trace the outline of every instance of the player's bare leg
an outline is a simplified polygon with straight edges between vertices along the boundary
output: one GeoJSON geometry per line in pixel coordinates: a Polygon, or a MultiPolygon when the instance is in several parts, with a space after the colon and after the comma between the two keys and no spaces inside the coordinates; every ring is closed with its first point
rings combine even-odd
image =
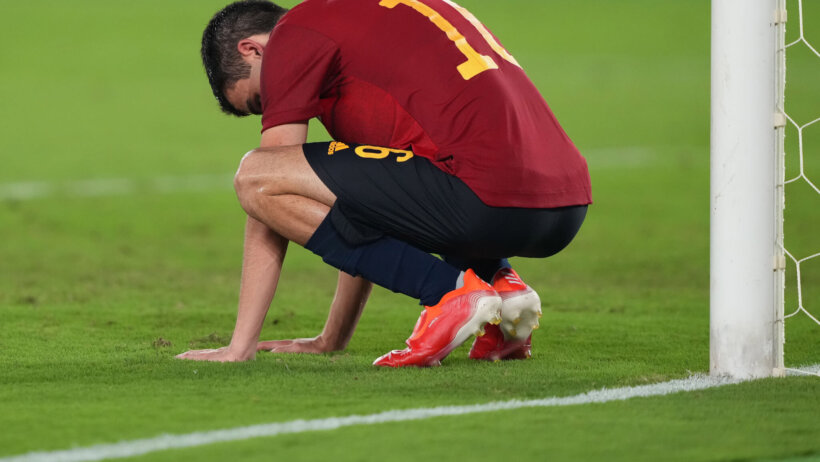
{"type": "MultiPolygon", "coordinates": [[[[314,201],[330,206],[335,203],[336,197],[319,178],[307,161],[303,150],[298,147],[254,150],[244,158],[237,174],[236,189],[240,202],[247,213],[288,238],[304,246],[317,232],[316,216],[299,212],[299,204],[314,201]]],[[[397,356],[395,361],[389,361],[391,366],[426,365],[437,363],[455,347],[463,342],[489,320],[500,322],[498,315],[500,299],[485,282],[480,288],[463,288],[462,292],[469,292],[463,301],[449,301],[445,303],[438,324],[453,324],[452,332],[440,326],[430,330],[430,334],[414,343],[414,347],[397,356]],[[468,313],[460,313],[459,308],[467,309],[468,313]],[[471,323],[478,323],[474,329],[471,323]]],[[[304,339],[287,343],[270,343],[262,347],[270,347],[276,351],[288,351],[293,348],[303,350],[304,339]]],[[[454,280],[458,271],[426,253],[416,250],[417,254],[452,269],[454,280]]],[[[420,256],[412,257],[404,255],[409,268],[418,269],[417,263],[420,256]]],[[[394,248],[389,244],[374,252],[381,253],[386,249],[399,250],[407,247],[394,248]]],[[[382,263],[376,268],[369,266],[371,273],[382,273],[382,263]]],[[[385,280],[394,284],[390,289],[401,290],[392,277],[385,280]]],[[[328,262],[329,254],[319,250],[320,255],[328,262]]],[[[336,250],[324,249],[332,255],[336,250]]],[[[324,220],[327,211],[319,219],[324,220]]],[[[333,316],[327,322],[333,324],[333,316]]],[[[344,262],[343,258],[335,263],[344,262]]],[[[398,278],[404,280],[410,277],[398,278]]]]}
{"type": "MultiPolygon", "coordinates": [[[[238,361],[252,359],[258,347],[257,341],[269,300],[274,294],[276,283],[270,284],[271,280],[277,280],[289,239],[304,244],[327,214],[333,199],[332,195],[320,195],[328,204],[292,193],[294,189],[274,188],[274,182],[282,176],[292,179],[300,177],[298,157],[302,150],[297,147],[271,150],[259,150],[249,153],[243,161],[235,181],[240,201],[249,213],[245,239],[246,253],[243,263],[243,285],[240,291],[240,311],[231,346],[213,350],[192,350],[177,356],[182,359],[217,361],[238,361]],[[260,163],[280,175],[267,175],[263,169],[251,174],[247,167],[261,169],[260,163]],[[282,154],[277,163],[269,162],[269,156],[282,154]],[[251,309],[247,312],[242,307],[265,306],[264,310],[251,309]],[[245,290],[252,286],[267,287],[263,290],[245,290]],[[287,170],[289,165],[295,166],[292,171],[287,170]],[[255,279],[246,281],[246,275],[255,279]]],[[[369,283],[355,284],[362,290],[369,290],[369,283]]],[[[359,307],[353,318],[358,319],[359,307]]],[[[302,184],[314,185],[309,180],[302,184]]],[[[288,188],[292,188],[292,184],[285,182],[288,188]]],[[[308,190],[316,195],[315,188],[308,190]]]]}
{"type": "MultiPolygon", "coordinates": [[[[337,199],[318,177],[308,163],[300,146],[254,150],[244,157],[237,174],[235,184],[240,203],[253,221],[267,227],[284,238],[298,243],[321,256],[328,263],[350,274],[360,274],[390,289],[419,299],[427,306],[437,305],[445,294],[455,291],[460,271],[431,255],[398,240],[385,236],[365,244],[352,244],[346,241],[326,218],[330,207],[337,199]]],[[[442,309],[442,319],[455,317],[452,323],[437,323],[469,326],[444,332],[437,328],[429,330],[436,342],[422,342],[392,365],[424,365],[441,360],[451,349],[462,342],[484,323],[497,318],[501,299],[484,283],[480,290],[471,290],[463,303],[449,302],[442,309]],[[492,301],[474,310],[478,298],[492,301]],[[469,310],[461,317],[461,311],[451,307],[452,303],[469,310]],[[485,292],[490,292],[488,296],[478,297],[485,292]]],[[[242,346],[234,348],[245,352],[249,339],[253,339],[254,354],[258,347],[257,341],[268,305],[260,300],[244,303],[241,290],[239,312],[232,342],[242,346]],[[253,309],[242,310],[246,305],[253,309]]],[[[205,351],[202,357],[190,357],[200,352],[194,352],[181,356],[191,359],[226,360],[219,351],[205,351]]],[[[270,344],[266,346],[278,349],[304,348],[304,341],[297,340],[286,344],[270,344]]],[[[262,268],[253,274],[268,274],[267,270],[262,268]]],[[[269,300],[274,294],[270,292],[263,295],[269,300]]],[[[358,319],[359,310],[352,319],[358,319]]]]}
{"type": "MultiPolygon", "coordinates": [[[[290,240],[304,246],[327,215],[336,198],[315,174],[307,162],[300,146],[259,149],[250,152],[243,158],[235,179],[235,186],[240,203],[248,214],[290,240]]],[[[344,349],[351,337],[373,285],[345,273],[340,273],[338,286],[325,327],[319,336],[311,338],[266,341],[257,343],[257,350],[285,353],[320,353],[344,349]]]]}
{"type": "Polygon", "coordinates": [[[249,152],[243,159],[235,178],[235,188],[241,205],[247,213],[289,240],[304,246],[327,215],[337,197],[323,184],[307,162],[300,146],[260,149],[249,152]]]}

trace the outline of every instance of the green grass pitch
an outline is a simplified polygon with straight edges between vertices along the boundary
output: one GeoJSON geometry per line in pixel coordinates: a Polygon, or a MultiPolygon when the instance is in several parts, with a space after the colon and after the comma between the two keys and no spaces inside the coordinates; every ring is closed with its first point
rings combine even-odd
{"type": "MultiPolygon", "coordinates": [[[[176,361],[172,356],[185,350],[226,345],[233,327],[240,266],[243,217],[229,182],[242,154],[258,144],[259,120],[230,118],[219,114],[198,61],[198,43],[204,23],[225,3],[216,0],[115,2],[30,0],[0,6],[0,191],[7,195],[0,200],[0,458],[40,450],[56,450],[176,433],[422,407],[574,395],[594,389],[661,382],[708,370],[709,3],[705,0],[461,0],[493,31],[530,74],[590,164],[595,202],[577,240],[564,253],[547,260],[514,260],[521,275],[541,293],[545,317],[534,337],[534,359],[520,362],[474,363],[462,346],[435,369],[381,370],[369,365],[379,354],[402,346],[419,313],[411,299],[376,289],[347,352],[314,356],[260,354],[255,361],[241,364],[210,364],[176,361]],[[8,191],[24,182],[40,182],[52,191],[31,199],[13,199],[8,191]],[[194,176],[211,179],[207,184],[163,191],[157,181],[194,176]],[[111,178],[129,181],[120,190],[111,178]]],[[[147,454],[134,460],[306,460],[519,460],[680,461],[817,460],[820,456],[820,380],[815,376],[758,381],[697,392],[603,404],[510,411],[288,435],[147,454]]],[[[280,287],[262,333],[265,339],[315,335],[321,328],[334,290],[335,272],[296,245],[290,247],[280,287]]],[[[801,182],[788,186],[787,235],[789,248],[802,257],[820,250],[820,197],[801,182]]],[[[789,112],[805,123],[820,115],[820,61],[803,46],[789,51],[789,112]]],[[[820,363],[820,327],[798,315],[787,322],[787,363],[793,366],[820,363]]],[[[804,265],[804,305],[820,316],[820,260],[804,265]]],[[[820,184],[820,123],[805,130],[806,173],[820,184]]],[[[805,0],[807,38],[820,45],[820,4],[805,0]]],[[[789,174],[797,173],[796,130],[789,128],[789,174]]],[[[797,38],[796,2],[790,0],[790,38],[797,38]]],[[[789,277],[788,305],[796,306],[794,276],[789,277]]],[[[326,138],[319,127],[312,128],[312,139],[326,138]]]]}

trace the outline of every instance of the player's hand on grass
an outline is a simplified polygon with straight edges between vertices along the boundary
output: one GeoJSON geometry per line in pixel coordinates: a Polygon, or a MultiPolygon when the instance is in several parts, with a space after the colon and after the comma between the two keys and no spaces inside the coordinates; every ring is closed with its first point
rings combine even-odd
{"type": "Polygon", "coordinates": [[[311,353],[316,354],[328,352],[337,350],[326,343],[321,336],[311,338],[305,338],[285,340],[276,340],[259,342],[257,346],[257,351],[269,351],[275,353],[311,353]]]}
{"type": "Polygon", "coordinates": [[[254,359],[255,353],[248,355],[241,355],[231,351],[228,346],[216,349],[191,350],[176,356],[177,359],[182,359],[200,361],[227,362],[233,362],[244,361],[254,359]]]}

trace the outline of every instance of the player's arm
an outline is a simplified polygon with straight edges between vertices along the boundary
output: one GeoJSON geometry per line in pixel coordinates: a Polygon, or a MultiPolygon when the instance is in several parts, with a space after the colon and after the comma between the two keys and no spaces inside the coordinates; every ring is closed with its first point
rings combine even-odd
{"type": "Polygon", "coordinates": [[[360,277],[354,277],[340,271],[336,292],[322,333],[316,337],[287,340],[278,340],[259,342],[257,349],[279,353],[319,353],[344,350],[352,337],[354,331],[372,289],[372,283],[360,277]]]}
{"type": "MultiPolygon", "coordinates": [[[[183,359],[217,361],[242,361],[255,358],[257,344],[264,320],[276,290],[286,252],[288,241],[267,226],[249,215],[246,221],[242,272],[237,320],[230,345],[219,349],[187,351],[177,357],[183,359]]],[[[300,145],[305,143],[307,136],[307,123],[277,126],[265,131],[262,138],[262,147],[300,145]]]]}
{"type": "MultiPolygon", "coordinates": [[[[262,350],[280,353],[320,353],[341,350],[345,349],[352,336],[372,289],[372,283],[364,279],[339,272],[337,287],[324,329],[318,336],[311,338],[266,341],[258,343],[257,350],[262,350]]],[[[263,132],[262,147],[279,146],[281,141],[280,135],[271,132],[273,128],[263,132]]],[[[304,125],[306,139],[307,125],[304,125]]]]}
{"type": "MultiPolygon", "coordinates": [[[[242,278],[236,327],[229,346],[214,350],[202,350],[190,351],[177,356],[184,359],[223,361],[241,361],[254,358],[257,349],[274,350],[278,352],[323,352],[344,349],[351,337],[373,285],[365,280],[340,273],[339,282],[325,328],[321,334],[314,338],[257,343],[262,326],[277,286],[288,242],[264,224],[249,216],[246,225],[242,278]]],[[[307,123],[300,123],[274,127],[264,131],[260,147],[303,145],[307,136],[307,123]]]]}

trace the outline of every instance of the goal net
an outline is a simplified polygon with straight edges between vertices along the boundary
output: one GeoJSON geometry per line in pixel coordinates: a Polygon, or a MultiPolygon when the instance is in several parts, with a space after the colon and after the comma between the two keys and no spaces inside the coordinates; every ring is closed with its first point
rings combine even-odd
{"type": "Polygon", "coordinates": [[[789,14],[784,42],[780,49],[789,65],[787,74],[784,62],[780,73],[786,77],[785,104],[778,107],[785,117],[785,150],[781,150],[785,172],[783,184],[788,205],[785,210],[785,232],[780,234],[787,263],[786,293],[784,312],[785,330],[786,370],[798,374],[820,374],[816,367],[811,370],[810,365],[820,362],[820,92],[817,88],[820,75],[820,6],[817,1],[789,0],[787,4],[789,14]],[[808,35],[810,27],[814,34],[808,35]]]}
{"type": "Polygon", "coordinates": [[[712,47],[710,291],[710,369],[713,374],[746,378],[799,373],[817,373],[816,368],[802,367],[820,361],[820,290],[820,183],[820,117],[817,77],[820,64],[820,54],[808,31],[813,25],[820,32],[820,11],[808,11],[820,5],[802,0],[712,0],[712,47]],[[788,368],[784,359],[784,343],[788,354],[788,368]]]}

